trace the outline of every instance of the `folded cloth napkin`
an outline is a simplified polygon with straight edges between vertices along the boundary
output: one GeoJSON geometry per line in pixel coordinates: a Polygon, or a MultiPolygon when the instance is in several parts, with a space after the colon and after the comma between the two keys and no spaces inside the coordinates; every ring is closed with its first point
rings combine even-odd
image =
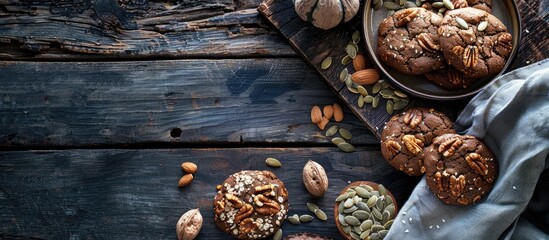
{"type": "MultiPolygon", "coordinates": [[[[536,185],[547,186],[547,182],[538,184],[541,174],[549,165],[549,58],[501,76],[476,95],[467,105],[457,118],[455,126],[459,133],[472,135],[482,140],[493,153],[499,164],[499,175],[491,191],[480,201],[475,204],[466,206],[452,206],[444,204],[429,190],[424,177],[418,184],[409,198],[401,208],[385,239],[466,239],[470,240],[485,239],[548,239],[549,202],[539,202],[539,198],[549,200],[548,189],[536,190],[541,196],[534,196],[537,200],[537,204],[528,205],[533,196],[536,185]],[[531,221],[536,219],[525,215],[536,216],[540,222],[531,221]],[[528,207],[529,214],[522,214],[528,207]]],[[[545,177],[543,181],[549,181],[549,177],[545,177]]]]}

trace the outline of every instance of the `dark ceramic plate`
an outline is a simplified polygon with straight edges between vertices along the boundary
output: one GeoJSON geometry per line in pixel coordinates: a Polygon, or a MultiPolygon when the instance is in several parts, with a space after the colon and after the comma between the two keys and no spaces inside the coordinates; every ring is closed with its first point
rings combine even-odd
{"type": "MultiPolygon", "coordinates": [[[[479,92],[485,86],[498,76],[480,79],[472,85],[465,89],[448,90],[440,87],[427,80],[422,76],[418,76],[401,73],[390,67],[384,64],[378,59],[377,48],[377,33],[379,24],[387,15],[387,11],[383,6],[380,10],[375,10],[371,7],[373,0],[366,0],[363,16],[363,34],[366,41],[366,48],[372,59],[379,68],[386,79],[393,83],[397,87],[417,97],[435,100],[454,100],[461,99],[472,96],[479,92]]],[[[514,0],[494,0],[492,14],[502,21],[513,37],[513,49],[503,69],[497,76],[501,75],[509,67],[517,52],[521,36],[521,28],[520,17],[514,0]]]]}

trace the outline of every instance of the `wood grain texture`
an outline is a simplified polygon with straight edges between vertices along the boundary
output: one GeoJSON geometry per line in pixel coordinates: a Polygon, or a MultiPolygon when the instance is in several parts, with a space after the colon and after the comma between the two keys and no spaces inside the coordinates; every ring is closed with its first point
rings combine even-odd
{"type": "MultiPolygon", "coordinates": [[[[349,22],[326,31],[315,27],[299,18],[293,7],[293,2],[289,0],[265,0],[258,8],[260,13],[269,21],[301,56],[306,61],[315,69],[340,97],[352,111],[377,137],[381,137],[381,132],[385,122],[392,116],[385,111],[386,100],[382,100],[377,108],[373,108],[367,105],[359,109],[357,102],[358,95],[352,93],[338,80],[339,74],[343,68],[348,68],[352,73],[352,64],[345,65],[341,64],[341,59],[346,55],[345,48],[351,39],[352,33],[361,27],[361,13],[349,22]],[[323,60],[330,55],[334,60],[330,68],[324,70],[320,67],[323,60]]],[[[545,34],[533,34],[525,32],[522,36],[519,53],[513,63],[512,70],[549,57],[549,50],[545,34]]],[[[542,17],[547,15],[547,8],[541,8],[542,1],[517,1],[522,20],[523,28],[529,29],[528,32],[538,31],[547,32],[549,28],[549,22],[542,17]]],[[[469,99],[447,102],[441,102],[429,101],[410,97],[409,107],[419,106],[424,107],[433,107],[449,115],[453,119],[469,99]]],[[[364,44],[357,44],[361,49],[364,44]]]]}
{"type": "MultiPolygon", "coordinates": [[[[256,143],[291,144],[332,144],[310,120],[310,110],[313,105],[323,106],[337,102],[342,104],[315,72],[301,60],[296,58],[272,59],[181,60],[175,61],[99,62],[3,62],[0,66],[0,145],[6,147],[56,147],[95,147],[113,145],[126,146],[156,143],[180,144],[252,144],[256,143]],[[177,128],[181,130],[180,134],[171,131],[177,128]]],[[[346,119],[339,125],[352,131],[355,137],[351,142],[355,144],[377,144],[377,139],[346,109],[346,119]]]]}
{"type": "Polygon", "coordinates": [[[283,226],[284,235],[305,231],[318,233],[336,239],[340,238],[332,216],[334,201],[337,195],[350,181],[367,180],[384,184],[394,194],[400,207],[419,179],[406,176],[394,170],[382,159],[379,150],[360,148],[355,153],[343,154],[334,148],[263,148],[217,149],[206,148],[202,149],[110,150],[77,150],[0,152],[0,238],[67,239],[176,239],[175,224],[184,212],[199,207],[204,218],[203,228],[197,239],[228,239],[229,235],[222,232],[214,225],[212,205],[216,185],[220,184],[232,173],[247,169],[258,170],[271,170],[284,182],[289,192],[290,214],[307,214],[306,202],[314,202],[329,215],[329,219],[325,222],[316,219],[309,223],[296,225],[286,222],[283,226]],[[329,190],[323,198],[314,198],[308,194],[302,182],[301,169],[310,158],[324,166],[329,178],[329,190]],[[199,166],[192,184],[181,189],[176,186],[183,173],[179,165],[185,161],[192,161],[199,166]],[[277,169],[267,167],[264,162],[267,157],[276,157],[284,165],[277,169]]]}
{"type": "Polygon", "coordinates": [[[135,1],[122,0],[74,1],[14,1],[2,0],[0,4],[0,53],[0,59],[41,59],[45,60],[60,59],[64,60],[113,58],[120,59],[153,58],[192,58],[203,57],[218,58],[226,56],[252,56],[256,57],[275,56],[296,56],[295,52],[260,18],[256,9],[260,1],[254,0],[158,1],[139,0],[135,1]]]}

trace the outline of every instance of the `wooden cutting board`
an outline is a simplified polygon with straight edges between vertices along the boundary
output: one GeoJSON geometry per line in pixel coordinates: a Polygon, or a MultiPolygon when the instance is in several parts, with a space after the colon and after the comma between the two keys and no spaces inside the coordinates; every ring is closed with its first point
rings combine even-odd
{"type": "MultiPolygon", "coordinates": [[[[352,39],[352,34],[361,28],[363,5],[355,18],[349,22],[329,30],[322,30],[301,19],[294,10],[293,0],[266,0],[258,6],[259,11],[289,43],[294,49],[310,66],[316,70],[325,81],[339,96],[349,109],[380,139],[382,128],[391,115],[386,110],[386,100],[382,98],[376,109],[367,104],[360,108],[357,102],[359,95],[349,91],[343,82],[339,81],[339,74],[346,67],[350,73],[354,72],[352,62],[346,65],[341,64],[341,59],[347,55],[345,48],[352,39]],[[321,63],[327,57],[332,57],[333,61],[329,68],[321,70],[321,63]]],[[[448,114],[450,118],[455,119],[456,114],[464,105],[466,101],[444,102],[428,101],[419,99],[409,96],[410,101],[405,109],[418,106],[433,107],[448,114]]],[[[359,52],[370,58],[365,50],[365,44],[362,39],[358,44],[359,52]]],[[[368,67],[374,67],[371,60],[368,67]]],[[[396,111],[392,114],[400,113],[396,111]]]]}

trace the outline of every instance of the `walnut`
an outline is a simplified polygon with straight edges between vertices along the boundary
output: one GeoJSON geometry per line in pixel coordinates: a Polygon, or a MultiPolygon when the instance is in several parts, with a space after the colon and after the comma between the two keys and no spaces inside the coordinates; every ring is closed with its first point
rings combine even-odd
{"type": "Polygon", "coordinates": [[[203,222],[203,218],[198,208],[190,210],[182,215],[178,221],[176,225],[176,229],[177,235],[179,240],[192,240],[197,236],[201,229],[203,222]]]}
{"type": "Polygon", "coordinates": [[[249,204],[245,204],[244,206],[239,209],[234,218],[234,222],[235,224],[239,224],[240,222],[246,218],[247,218],[252,214],[254,210],[253,206],[249,204]]]}
{"type": "Polygon", "coordinates": [[[319,164],[311,160],[309,160],[304,167],[302,172],[304,185],[309,192],[310,193],[315,196],[320,197],[324,195],[328,188],[328,179],[325,171],[323,167],[319,164]]]}
{"type": "Polygon", "coordinates": [[[255,192],[258,193],[263,193],[265,195],[276,196],[275,188],[276,190],[276,188],[274,184],[268,184],[266,185],[260,186],[256,186],[255,188],[255,192]]]}
{"type": "Polygon", "coordinates": [[[444,190],[443,181],[443,177],[441,172],[436,172],[435,175],[435,179],[437,187],[440,192],[443,192],[444,190]]]}
{"type": "Polygon", "coordinates": [[[448,157],[454,154],[457,149],[462,143],[462,141],[457,137],[450,137],[442,142],[439,146],[438,148],[438,152],[443,154],[444,157],[448,157]]]}
{"type": "Polygon", "coordinates": [[[466,69],[467,68],[471,68],[475,66],[478,62],[479,58],[479,50],[477,46],[468,46],[464,51],[462,57],[462,61],[466,69]]]}
{"type": "Polygon", "coordinates": [[[414,136],[415,135],[404,135],[402,138],[403,142],[406,147],[411,153],[415,155],[419,154],[422,150],[423,145],[424,147],[423,141],[422,141],[414,136]]]}
{"type": "Polygon", "coordinates": [[[456,178],[454,175],[451,175],[450,180],[450,190],[451,196],[456,197],[458,197],[462,194],[465,187],[465,176],[463,175],[458,175],[460,176],[456,178]]]}
{"type": "Polygon", "coordinates": [[[215,213],[218,215],[220,214],[224,211],[225,207],[225,201],[221,200],[220,201],[216,201],[214,208],[215,213]]]}
{"type": "Polygon", "coordinates": [[[225,196],[228,202],[230,202],[233,206],[235,208],[241,208],[243,206],[243,202],[237,197],[229,193],[228,192],[225,196]]]}
{"type": "Polygon", "coordinates": [[[415,128],[422,120],[422,112],[418,109],[411,109],[404,114],[403,118],[403,122],[406,124],[410,125],[411,128],[415,128]]]}
{"type": "Polygon", "coordinates": [[[488,174],[488,169],[486,165],[487,164],[486,159],[481,156],[480,154],[475,153],[471,153],[467,155],[466,155],[465,159],[470,168],[471,168],[478,174],[483,176],[488,174]]]}
{"type": "Polygon", "coordinates": [[[396,12],[394,15],[394,16],[396,20],[396,25],[397,27],[401,27],[405,25],[414,19],[419,15],[419,9],[409,8],[401,11],[396,12]]]}
{"type": "Polygon", "coordinates": [[[239,225],[239,232],[246,234],[253,232],[254,232],[259,228],[259,224],[256,222],[251,218],[245,218],[239,225]]]}
{"type": "Polygon", "coordinates": [[[261,194],[259,194],[254,198],[254,202],[258,207],[255,211],[261,214],[271,216],[279,212],[280,210],[280,205],[275,201],[261,194]]]}
{"type": "Polygon", "coordinates": [[[435,40],[432,39],[428,33],[422,33],[417,36],[418,44],[425,50],[434,53],[440,51],[440,46],[433,41],[435,40]]]}
{"type": "Polygon", "coordinates": [[[385,142],[385,145],[386,147],[392,155],[393,156],[397,154],[401,151],[401,145],[397,142],[393,140],[389,140],[385,142]]]}

